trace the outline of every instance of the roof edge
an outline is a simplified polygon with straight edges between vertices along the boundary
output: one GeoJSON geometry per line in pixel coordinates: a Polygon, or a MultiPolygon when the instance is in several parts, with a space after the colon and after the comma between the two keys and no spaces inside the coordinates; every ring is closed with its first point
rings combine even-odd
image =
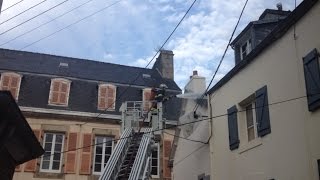
{"type": "Polygon", "coordinates": [[[304,0],[300,5],[289,14],[287,18],[280,22],[278,26],[276,26],[272,32],[252,51],[251,51],[245,59],[241,61],[233,68],[219,81],[205,94],[211,94],[216,90],[223,86],[225,84],[234,76],[243,69],[261,53],[268,47],[283,36],[288,30],[306,14],[319,0],[304,0]]]}

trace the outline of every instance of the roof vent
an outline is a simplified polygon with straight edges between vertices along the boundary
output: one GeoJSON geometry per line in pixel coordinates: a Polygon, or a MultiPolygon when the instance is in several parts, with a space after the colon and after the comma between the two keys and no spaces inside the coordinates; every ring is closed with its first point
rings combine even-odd
{"type": "Polygon", "coordinates": [[[151,75],[147,74],[143,74],[143,76],[142,74],[143,78],[151,78],[151,75]]]}
{"type": "Polygon", "coordinates": [[[64,63],[60,62],[59,67],[68,67],[68,63],[64,63]]]}
{"type": "Polygon", "coordinates": [[[283,7],[282,8],[282,3],[277,3],[276,6],[279,11],[282,11],[283,7]]]}

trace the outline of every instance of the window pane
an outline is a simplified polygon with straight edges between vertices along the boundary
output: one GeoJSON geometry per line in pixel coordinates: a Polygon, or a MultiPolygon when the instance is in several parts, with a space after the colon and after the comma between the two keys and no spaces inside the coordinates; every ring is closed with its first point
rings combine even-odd
{"type": "Polygon", "coordinates": [[[97,172],[101,172],[101,164],[97,163],[95,163],[94,171],[97,172]]]}
{"type": "Polygon", "coordinates": [[[105,155],[104,163],[107,163],[110,157],[110,155],[105,155]]]}
{"type": "Polygon", "coordinates": [[[43,160],[50,160],[50,155],[52,155],[48,152],[45,152],[43,156],[43,160]]]}
{"type": "Polygon", "coordinates": [[[95,159],[96,157],[95,162],[97,162],[101,163],[102,161],[102,155],[96,155],[95,159]]]}
{"type": "Polygon", "coordinates": [[[55,144],[54,151],[55,152],[61,152],[62,146],[62,144],[55,144]]]}
{"type": "Polygon", "coordinates": [[[61,153],[56,153],[52,156],[54,156],[53,159],[54,160],[60,161],[61,157],[61,153]]]}
{"type": "Polygon", "coordinates": [[[52,168],[52,170],[59,170],[60,165],[60,161],[53,161],[52,168]]]}
{"type": "Polygon", "coordinates": [[[100,146],[96,146],[96,154],[102,154],[102,147],[100,146]]]}
{"type": "Polygon", "coordinates": [[[157,166],[158,162],[157,159],[152,159],[152,166],[157,166]]]}
{"type": "Polygon", "coordinates": [[[102,146],[103,142],[103,138],[101,137],[96,137],[96,144],[99,144],[97,145],[102,146]]]}
{"type": "Polygon", "coordinates": [[[158,175],[157,168],[158,167],[152,167],[151,174],[154,175],[158,175]]]}
{"type": "Polygon", "coordinates": [[[49,169],[49,161],[43,161],[42,164],[42,169],[49,169]]]}
{"type": "Polygon", "coordinates": [[[152,158],[157,158],[158,154],[158,152],[156,151],[152,151],[152,158]]]}
{"type": "Polygon", "coordinates": [[[61,143],[62,143],[63,139],[63,135],[61,134],[57,134],[56,137],[56,142],[61,143]]]}
{"type": "Polygon", "coordinates": [[[253,126],[253,116],[252,105],[250,105],[246,107],[246,115],[247,123],[247,127],[249,127],[253,126]]]}
{"type": "Polygon", "coordinates": [[[47,152],[51,152],[52,144],[53,143],[45,143],[44,151],[45,150],[47,152]]]}
{"type": "Polygon", "coordinates": [[[254,139],[255,139],[254,130],[254,128],[252,127],[248,129],[248,141],[250,141],[254,139]]]}
{"type": "Polygon", "coordinates": [[[112,148],[110,147],[106,147],[105,150],[105,154],[111,155],[112,152],[112,148]]]}
{"type": "Polygon", "coordinates": [[[52,142],[53,136],[53,134],[48,133],[44,135],[46,136],[45,142],[52,142]]]}

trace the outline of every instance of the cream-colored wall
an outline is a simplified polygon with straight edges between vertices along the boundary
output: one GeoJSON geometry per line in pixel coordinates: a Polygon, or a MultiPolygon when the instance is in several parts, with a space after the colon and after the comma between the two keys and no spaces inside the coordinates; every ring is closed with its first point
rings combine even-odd
{"type": "MultiPolygon", "coordinates": [[[[93,133],[93,130],[96,129],[109,130],[116,137],[114,138],[119,138],[120,132],[120,125],[114,124],[101,123],[91,122],[81,125],[85,122],[78,121],[62,120],[49,119],[39,118],[27,118],[27,120],[32,129],[39,129],[43,130],[52,128],[57,130],[61,129],[62,132],[75,132],[79,133],[77,144],[78,148],[82,147],[82,133],[93,133]]],[[[86,175],[79,175],[80,165],[81,154],[80,150],[77,151],[76,168],[76,174],[64,174],[64,180],[88,180],[88,178],[94,178],[86,175]]],[[[34,173],[28,172],[15,172],[13,180],[47,180],[47,178],[34,177],[34,173]]],[[[56,180],[51,178],[49,179],[56,180]]]]}
{"type": "MultiPolygon", "coordinates": [[[[210,142],[211,160],[211,173],[212,179],[231,180],[263,180],[267,179],[294,180],[318,180],[316,160],[320,158],[320,109],[313,113],[309,112],[306,98],[304,98],[284,103],[269,106],[271,129],[271,133],[262,138],[257,139],[253,142],[247,143],[242,130],[239,135],[244,138],[240,139],[240,146],[237,150],[230,151],[229,146],[227,116],[214,118],[212,123],[213,133],[213,137],[210,142]]],[[[221,115],[227,113],[227,109],[234,105],[239,108],[238,103],[254,93],[266,84],[268,89],[268,102],[272,103],[299,97],[306,96],[302,58],[314,48],[320,49],[320,40],[319,36],[320,28],[320,3],[318,2],[296,25],[297,40],[294,39],[292,27],[284,36],[269,47],[251,63],[220,88],[215,91],[211,101],[212,105],[213,116],[221,115]]],[[[244,123],[244,111],[238,114],[238,126],[244,123]]]]}
{"type": "MultiPolygon", "coordinates": [[[[173,164],[173,176],[174,180],[193,180],[198,179],[198,176],[203,174],[208,175],[210,174],[210,164],[209,145],[203,143],[182,139],[185,138],[205,142],[207,142],[209,137],[209,121],[200,121],[200,122],[188,124],[189,125],[178,126],[181,130],[179,136],[184,138],[178,138],[178,141],[173,164]]],[[[183,99],[183,105],[182,109],[186,112],[184,115],[179,118],[179,123],[183,124],[199,120],[206,117],[201,117],[198,119],[193,118],[193,110],[196,105],[196,101],[193,99],[183,99]]],[[[197,93],[202,94],[205,90],[205,78],[197,75],[192,77],[185,87],[185,91],[189,91],[185,94],[192,93],[197,93]]],[[[199,106],[197,110],[197,115],[207,115],[207,107],[199,106]]]]}

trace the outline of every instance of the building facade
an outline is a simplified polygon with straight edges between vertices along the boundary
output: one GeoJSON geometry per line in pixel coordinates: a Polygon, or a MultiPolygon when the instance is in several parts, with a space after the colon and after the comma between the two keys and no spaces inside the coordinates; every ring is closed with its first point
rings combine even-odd
{"type": "Polygon", "coordinates": [[[319,180],[320,172],[320,130],[320,79],[319,60],[320,40],[318,36],[320,29],[320,3],[316,0],[305,0],[292,12],[268,33],[265,38],[242,59],[236,62],[236,66],[215,85],[211,89],[208,94],[210,98],[209,102],[212,112],[212,127],[213,137],[210,142],[211,166],[211,179],[238,180],[263,180],[267,179],[296,180],[304,179],[313,180],[319,180]]]}
{"type": "Polygon", "coordinates": [[[210,180],[210,162],[209,145],[210,131],[209,120],[202,120],[207,118],[207,114],[208,108],[206,99],[199,101],[199,99],[206,89],[206,85],[205,78],[198,75],[197,71],[194,71],[189,81],[186,85],[184,89],[184,93],[179,97],[182,98],[182,113],[179,119],[179,124],[180,126],[176,129],[171,156],[171,164],[173,168],[172,173],[174,179],[181,180],[179,179],[188,180],[210,180]],[[198,105],[195,118],[194,112],[194,108],[198,105]],[[184,125],[182,125],[188,123],[198,121],[200,122],[184,125]]]}
{"type": "MultiPolygon", "coordinates": [[[[0,49],[0,71],[1,75],[0,84],[1,90],[9,90],[15,99],[39,141],[45,150],[45,154],[40,158],[28,162],[17,167],[14,177],[15,180],[35,179],[39,180],[44,179],[85,180],[98,179],[115,146],[120,135],[121,113],[119,109],[122,103],[126,101],[141,101],[146,102],[150,99],[151,89],[157,87],[161,84],[167,84],[167,94],[180,94],[181,90],[173,80],[173,52],[162,50],[153,68],[151,69],[126,66],[80,59],[19,51],[0,49]]],[[[171,171],[168,167],[168,158],[165,156],[170,150],[173,137],[163,135],[157,148],[153,153],[152,175],[154,179],[171,179],[171,171]]],[[[179,102],[174,99],[164,103],[164,117],[166,126],[176,124],[177,117],[175,108],[180,109],[179,102]]]]}

